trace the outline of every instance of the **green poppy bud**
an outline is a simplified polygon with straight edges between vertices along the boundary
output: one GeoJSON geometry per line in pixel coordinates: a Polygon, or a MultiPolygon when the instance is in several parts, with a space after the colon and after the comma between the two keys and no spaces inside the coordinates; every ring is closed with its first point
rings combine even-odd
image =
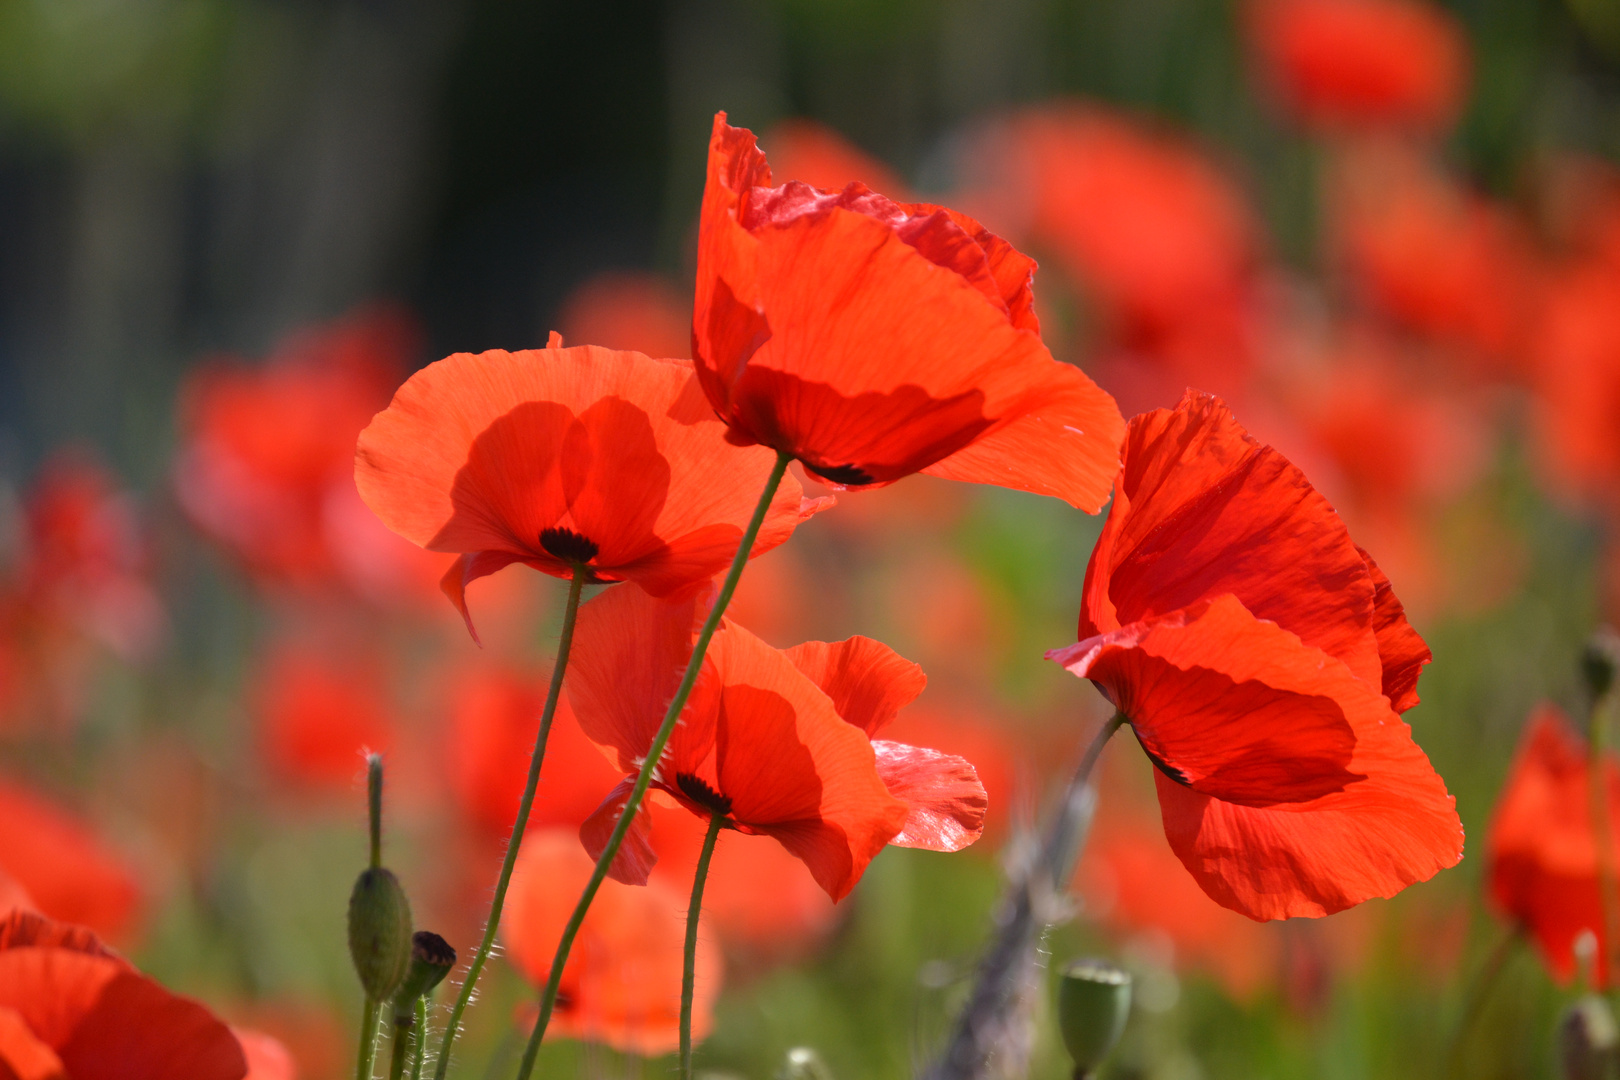
{"type": "Polygon", "coordinates": [[[1607,1002],[1598,995],[1588,995],[1573,1003],[1565,1012],[1559,1023],[1558,1046],[1562,1075],[1567,1080],[1615,1080],[1620,1077],[1620,1028],[1607,1002]]]}
{"type": "Polygon", "coordinates": [[[348,924],[350,952],[356,971],[369,999],[385,1000],[399,987],[410,965],[412,953],[412,924],[408,900],[396,877],[387,869],[372,867],[362,872],[357,880],[350,898],[348,924]]]}
{"type": "Polygon", "coordinates": [[[1129,974],[1101,960],[1084,959],[1069,963],[1061,972],[1058,994],[1058,1020],[1064,1043],[1075,1063],[1075,1078],[1083,1078],[1091,1075],[1117,1044],[1129,1015],[1132,980],[1129,974]]]}
{"type": "Polygon", "coordinates": [[[412,945],[409,969],[394,996],[396,1024],[408,1027],[414,1018],[414,1004],[417,998],[427,996],[455,968],[457,953],[441,936],[429,931],[417,931],[412,936],[412,945]]]}

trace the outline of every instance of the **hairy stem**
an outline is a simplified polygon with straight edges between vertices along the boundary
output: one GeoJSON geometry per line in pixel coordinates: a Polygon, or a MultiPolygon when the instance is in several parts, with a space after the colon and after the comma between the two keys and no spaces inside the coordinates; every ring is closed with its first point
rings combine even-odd
{"type": "Polygon", "coordinates": [[[379,1030],[379,1017],[380,1003],[374,999],[367,997],[365,1004],[360,1032],[360,1039],[356,1072],[356,1080],[372,1080],[379,1030]]]}
{"type": "Polygon", "coordinates": [[[694,685],[709,643],[732,597],[772,501],[792,457],[780,452],[711,610],[698,635],[684,675],[668,707],[662,724],[648,748],[648,753],[615,827],[561,937],[542,997],[538,1018],[528,1041],[518,1073],[518,1080],[530,1078],[538,1051],[555,1004],[567,958],[587,912],[621,846],[648,789],[663,752],[694,685]]]}
{"type": "Polygon", "coordinates": [[[696,868],[686,922],[679,1031],[680,1039],[680,1080],[692,1080],[692,1021],[697,943],[702,900],[711,859],[718,836],[725,823],[725,818],[720,815],[712,815],[696,868]]]}
{"type": "Polygon", "coordinates": [[[427,1025],[427,1001],[425,996],[417,999],[415,1006],[415,1018],[414,1059],[411,1071],[411,1080],[422,1080],[423,1069],[427,1053],[428,1034],[427,1025]]]}
{"type": "Polygon", "coordinates": [[[477,981],[492,949],[502,914],[504,903],[536,793],[549,735],[559,700],[572,643],[583,586],[588,575],[583,565],[576,563],[573,568],[556,657],[525,786],[492,900],[483,936],[470,964],[451,1012],[440,1044],[434,1080],[445,1080],[449,1067],[451,1050],[459,1031],[461,1018],[475,991],[477,981]]]}

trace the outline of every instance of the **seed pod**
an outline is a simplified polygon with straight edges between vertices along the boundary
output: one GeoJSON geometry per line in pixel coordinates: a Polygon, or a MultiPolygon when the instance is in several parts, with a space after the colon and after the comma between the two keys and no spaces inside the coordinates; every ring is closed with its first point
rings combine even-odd
{"type": "Polygon", "coordinates": [[[396,1023],[408,1026],[414,1015],[414,1004],[417,998],[426,996],[455,968],[457,953],[441,936],[429,931],[418,931],[413,934],[410,962],[407,972],[394,996],[396,1023]]]}
{"type": "Polygon", "coordinates": [[[1129,1014],[1132,982],[1129,974],[1101,960],[1084,959],[1068,964],[1061,973],[1058,995],[1058,1020],[1064,1043],[1075,1063],[1075,1077],[1088,1077],[1107,1057],[1119,1040],[1129,1014]]]}
{"type": "Polygon", "coordinates": [[[399,987],[410,965],[412,949],[412,931],[410,907],[405,892],[394,875],[384,868],[371,867],[360,873],[351,895],[348,918],[350,952],[356,971],[369,999],[385,1000],[399,987]]]}
{"type": "Polygon", "coordinates": [[[1565,1012],[1559,1023],[1557,1043],[1563,1080],[1616,1080],[1620,1075],[1620,1028],[1607,1002],[1598,995],[1588,995],[1573,1003],[1565,1012]]]}

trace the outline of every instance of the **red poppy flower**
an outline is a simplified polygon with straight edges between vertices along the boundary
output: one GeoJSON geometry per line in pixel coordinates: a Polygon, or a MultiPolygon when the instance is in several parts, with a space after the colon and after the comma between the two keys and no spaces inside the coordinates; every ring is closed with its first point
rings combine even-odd
{"type": "MultiPolygon", "coordinates": [[[[1587,747],[1555,706],[1543,705],[1536,709],[1526,726],[1513,767],[1493,813],[1487,845],[1489,893],[1498,909],[1530,933],[1554,977],[1565,984],[1576,974],[1575,941],[1587,931],[1596,936],[1600,956],[1610,956],[1602,910],[1587,747]]],[[[1608,866],[1620,868],[1620,761],[1606,753],[1602,765],[1609,836],[1608,866]]],[[[1600,989],[1611,984],[1609,972],[1593,972],[1600,989]]]]}
{"type": "Polygon", "coordinates": [[[299,1072],[295,1061],[285,1045],[269,1034],[248,1029],[232,1028],[246,1060],[247,1072],[243,1080],[298,1080],[299,1072]]]}
{"type": "MultiPolygon", "coordinates": [[[[678,1048],[686,896],[656,881],[640,889],[605,880],[580,928],[566,964],[546,1038],[569,1037],[599,1041],[626,1052],[652,1056],[678,1048]]],[[[510,961],[535,985],[544,985],[564,928],[595,866],[569,830],[538,830],[525,840],[510,887],[500,931],[510,961]]],[[[698,935],[692,1028],[694,1040],[702,1040],[712,1027],[712,1008],[721,988],[722,964],[704,919],[698,935]]]]}
{"type": "MultiPolygon", "coordinates": [[[[0,881],[9,878],[30,907],[49,917],[90,927],[97,933],[117,941],[127,941],[135,927],[141,905],[141,888],[131,869],[89,827],[62,808],[15,783],[0,781],[0,881]]],[[[0,913],[8,907],[0,894],[0,913]]]]}
{"type": "Polygon", "coordinates": [[[723,112],[715,117],[701,223],[693,340],[697,368],[708,398],[740,444],[760,443],[793,455],[819,476],[844,486],[886,483],[917,471],[1055,495],[1092,512],[1105,500],[1122,423],[1112,400],[1078,369],[1053,360],[1040,338],[1031,285],[1034,263],[965,215],[932,205],[896,203],[858,183],[832,194],[795,181],[772,189],[770,169],[751,132],[727,126],[723,112]]]}
{"type": "Polygon", "coordinates": [[[1570,493],[1620,507],[1620,379],[1620,267],[1592,258],[1568,269],[1552,284],[1534,336],[1537,433],[1542,457],[1558,486],[1570,493]]]}
{"type": "Polygon", "coordinates": [[[1242,430],[1222,401],[1190,390],[1178,408],[1141,415],[1131,422],[1114,503],[1087,570],[1078,644],[1048,654],[1073,673],[1092,680],[1124,715],[1157,769],[1155,776],[1167,838],[1187,869],[1215,901],[1257,919],[1328,915],[1375,896],[1388,896],[1460,860],[1463,836],[1452,799],[1398,714],[1417,702],[1416,681],[1429,650],[1409,625],[1387,579],[1351,540],[1341,521],[1295,466],[1242,430]]]}
{"type": "Polygon", "coordinates": [[[1259,0],[1248,7],[1248,30],[1267,77],[1284,108],[1310,128],[1327,129],[1386,126],[1434,130],[1450,126],[1463,104],[1468,65],[1467,45],[1457,20],[1438,5],[1414,0],[1259,0]]]}
{"type": "MultiPolygon", "coordinates": [[[[546,350],[453,355],[414,374],[360,437],[355,474],[365,501],[390,528],[430,550],[461,553],[442,586],[472,627],[464,601],[465,583],[517,562],[565,579],[576,560],[588,566],[591,581],[631,580],[660,597],[694,589],[729,565],[773,464],[769,452],[728,445],[688,363],[586,346],[565,349],[556,335],[546,350]]],[[[785,477],[752,551],[755,555],[784,541],[805,515],[823,504],[803,504],[799,484],[785,477]]]]}
{"type": "Polygon", "coordinates": [[[569,294],[560,307],[558,320],[564,340],[590,342],[610,349],[636,351],[652,357],[687,358],[690,352],[690,304],[661,275],[616,271],[593,276],[569,294]]]}
{"type": "MultiPolygon", "coordinates": [[[[786,652],[774,649],[727,619],[712,640],[697,686],[655,774],[656,787],[702,818],[720,813],[739,831],[773,836],[804,863],[834,901],[848,894],[872,857],[889,842],[953,851],[974,841],[982,829],[985,798],[970,764],[948,755],[873,738],[923,686],[922,671],[871,639],[808,643],[786,652]]],[[[585,734],[616,751],[626,778],[580,831],[588,850],[601,852],[688,659],[697,627],[706,614],[708,597],[664,603],[632,590],[613,590],[581,610],[568,688],[585,734]]],[[[621,881],[644,882],[655,860],[646,819],[639,816],[611,870],[621,881]]]]}
{"type": "Polygon", "coordinates": [[[285,644],[275,647],[263,663],[257,682],[255,706],[261,723],[261,738],[267,761],[282,778],[319,786],[349,786],[362,771],[365,751],[384,752],[393,748],[395,725],[382,669],[372,657],[337,654],[300,645],[285,644]]]}
{"type": "MultiPolygon", "coordinates": [[[[544,681],[512,670],[479,665],[464,672],[452,691],[448,756],[451,784],[464,813],[489,836],[503,840],[510,834],[524,788],[546,694],[544,681]]],[[[600,749],[585,736],[566,700],[559,701],[548,738],[540,780],[530,818],[530,828],[546,825],[580,826],[621,776],[600,749]]]]}
{"type": "Polygon", "coordinates": [[[248,1071],[243,1051],[232,1031],[200,1004],[172,994],[102,947],[89,932],[19,911],[0,920],[0,1075],[26,1080],[171,1080],[182,1075],[190,1080],[242,1080],[248,1071]]]}

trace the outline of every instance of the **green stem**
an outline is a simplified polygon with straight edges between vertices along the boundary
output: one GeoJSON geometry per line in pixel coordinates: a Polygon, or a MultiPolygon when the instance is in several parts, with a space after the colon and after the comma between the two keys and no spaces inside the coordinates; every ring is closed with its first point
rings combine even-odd
{"type": "Polygon", "coordinates": [[[1446,1077],[1459,1077],[1467,1037],[1475,1024],[1522,934],[1522,928],[1514,924],[1491,951],[1485,963],[1473,980],[1463,1012],[1449,1045],[1446,1057],[1446,1077]]]}
{"type": "Polygon", "coordinates": [[[1590,809],[1595,846],[1603,932],[1599,940],[1594,966],[1594,989],[1601,991],[1612,986],[1614,969],[1613,960],[1617,934],[1620,930],[1620,900],[1616,888],[1616,869],[1613,864],[1608,805],[1608,788],[1604,759],[1607,732],[1606,717],[1608,697],[1605,693],[1594,703],[1589,720],[1588,743],[1588,770],[1590,809]]]}
{"type": "Polygon", "coordinates": [[[428,1036],[427,1023],[427,1001],[425,996],[417,999],[415,1009],[415,1019],[414,1060],[411,1072],[411,1080],[421,1080],[426,1056],[428,1036]]]}
{"type": "Polygon", "coordinates": [[[378,1036],[380,1003],[368,997],[366,1001],[362,1020],[356,1076],[356,1080],[372,1080],[378,1036]]]}
{"type": "Polygon", "coordinates": [[[779,450],[775,464],[714,603],[698,635],[683,678],[671,700],[659,730],[648,747],[647,755],[616,825],[562,934],[542,997],[540,1011],[520,1065],[518,1080],[528,1080],[556,1001],[565,964],[585,916],[634,819],[698,675],[710,641],[730,601],[772,501],[792,457],[779,450]]]}
{"type": "Polygon", "coordinates": [[[697,943],[702,900],[710,863],[718,836],[727,821],[723,815],[712,815],[695,872],[686,924],[679,1031],[680,1041],[680,1080],[692,1080],[692,1021],[697,943]]]}
{"type": "Polygon", "coordinates": [[[383,771],[383,760],[380,754],[372,754],[367,757],[368,787],[369,848],[370,867],[376,869],[381,867],[381,834],[383,771]]]}
{"type": "Polygon", "coordinates": [[[451,1011],[441,1042],[434,1074],[435,1080],[444,1080],[449,1069],[451,1049],[459,1031],[461,1018],[473,995],[477,981],[492,949],[500,921],[506,896],[536,793],[549,735],[559,700],[574,633],[583,585],[588,576],[582,564],[574,564],[556,657],[526,783],[493,897],[484,933],[451,1011]]]}
{"type": "Polygon", "coordinates": [[[400,1022],[400,1018],[396,1015],[393,1026],[389,1080],[403,1080],[407,1056],[408,1035],[410,1031],[409,1025],[400,1022]]]}

